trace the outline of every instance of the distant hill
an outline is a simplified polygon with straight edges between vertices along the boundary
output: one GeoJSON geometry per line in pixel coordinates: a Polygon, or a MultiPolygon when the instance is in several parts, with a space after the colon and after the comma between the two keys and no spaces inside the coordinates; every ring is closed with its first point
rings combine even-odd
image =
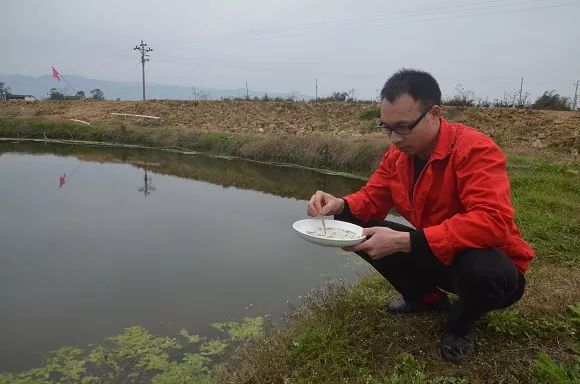
{"type": "MultiPolygon", "coordinates": [[[[114,100],[118,98],[122,100],[140,100],[142,96],[142,86],[140,82],[121,82],[92,79],[74,75],[66,75],[67,79],[77,92],[83,90],[88,97],[91,89],[98,88],[103,91],[106,99],[114,100]]],[[[39,99],[48,98],[47,94],[51,88],[56,88],[62,92],[67,84],[63,81],[59,82],[49,75],[45,75],[38,77],[19,75],[6,75],[0,74],[0,82],[5,82],[13,94],[30,94],[39,99]]],[[[193,98],[193,89],[189,86],[181,86],[147,83],[146,94],[147,99],[170,99],[189,100],[193,98]]],[[[218,100],[222,98],[246,97],[246,88],[232,89],[226,89],[202,88],[197,90],[207,95],[209,99],[218,100]]],[[[287,98],[290,94],[253,90],[249,89],[250,98],[257,96],[261,98],[267,93],[268,97],[278,97],[287,98]]],[[[300,99],[310,100],[314,97],[296,93],[295,98],[300,99]]],[[[67,91],[72,95],[74,91],[67,91]]]]}

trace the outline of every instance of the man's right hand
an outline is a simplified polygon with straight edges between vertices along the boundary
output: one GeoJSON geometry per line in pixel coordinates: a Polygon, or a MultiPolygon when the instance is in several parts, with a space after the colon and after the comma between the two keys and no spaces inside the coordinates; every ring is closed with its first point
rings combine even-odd
{"type": "Polygon", "coordinates": [[[307,215],[313,217],[329,215],[334,215],[339,214],[343,212],[345,203],[343,199],[337,198],[330,194],[319,190],[312,196],[308,204],[307,215]]]}

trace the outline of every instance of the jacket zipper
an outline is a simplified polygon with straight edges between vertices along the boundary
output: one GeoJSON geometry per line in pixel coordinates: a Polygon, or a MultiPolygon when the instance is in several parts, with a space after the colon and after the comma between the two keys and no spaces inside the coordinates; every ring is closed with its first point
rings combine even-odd
{"type": "MultiPolygon", "coordinates": [[[[415,212],[415,198],[417,185],[419,184],[425,171],[430,165],[432,162],[431,158],[423,168],[420,173],[418,177],[416,182],[414,183],[411,197],[411,201],[413,212],[415,212]]],[[[414,173],[414,162],[413,164],[413,175],[414,173]]]]}

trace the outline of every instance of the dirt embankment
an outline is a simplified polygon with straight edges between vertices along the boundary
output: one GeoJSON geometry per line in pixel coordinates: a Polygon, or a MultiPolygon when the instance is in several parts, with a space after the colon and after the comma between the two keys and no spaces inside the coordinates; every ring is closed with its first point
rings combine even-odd
{"type": "MultiPolygon", "coordinates": [[[[95,124],[122,121],[136,122],[134,118],[114,116],[112,112],[159,116],[160,120],[153,125],[171,132],[185,132],[190,131],[246,133],[270,135],[330,135],[339,138],[370,135],[380,137],[375,128],[378,121],[377,106],[372,104],[333,103],[198,101],[152,100],[144,102],[106,101],[99,102],[83,101],[0,102],[0,118],[34,118],[52,120],[80,119],[95,124]]],[[[574,157],[580,147],[580,113],[574,112],[526,110],[490,108],[445,107],[444,115],[448,120],[461,122],[477,128],[495,139],[498,144],[508,151],[553,154],[566,158],[574,157]]]]}

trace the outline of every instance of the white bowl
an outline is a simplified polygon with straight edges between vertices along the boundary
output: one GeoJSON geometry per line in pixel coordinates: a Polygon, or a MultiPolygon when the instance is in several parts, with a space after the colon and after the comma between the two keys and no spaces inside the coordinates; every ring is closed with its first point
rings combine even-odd
{"type": "Polygon", "coordinates": [[[355,233],[357,237],[353,239],[330,239],[322,236],[318,236],[307,233],[322,228],[321,218],[317,218],[315,219],[306,219],[297,221],[293,224],[293,228],[299,236],[308,241],[319,245],[331,247],[343,247],[355,245],[366,239],[362,236],[363,228],[354,224],[342,221],[325,219],[325,225],[327,230],[336,228],[350,231],[355,233]]]}

